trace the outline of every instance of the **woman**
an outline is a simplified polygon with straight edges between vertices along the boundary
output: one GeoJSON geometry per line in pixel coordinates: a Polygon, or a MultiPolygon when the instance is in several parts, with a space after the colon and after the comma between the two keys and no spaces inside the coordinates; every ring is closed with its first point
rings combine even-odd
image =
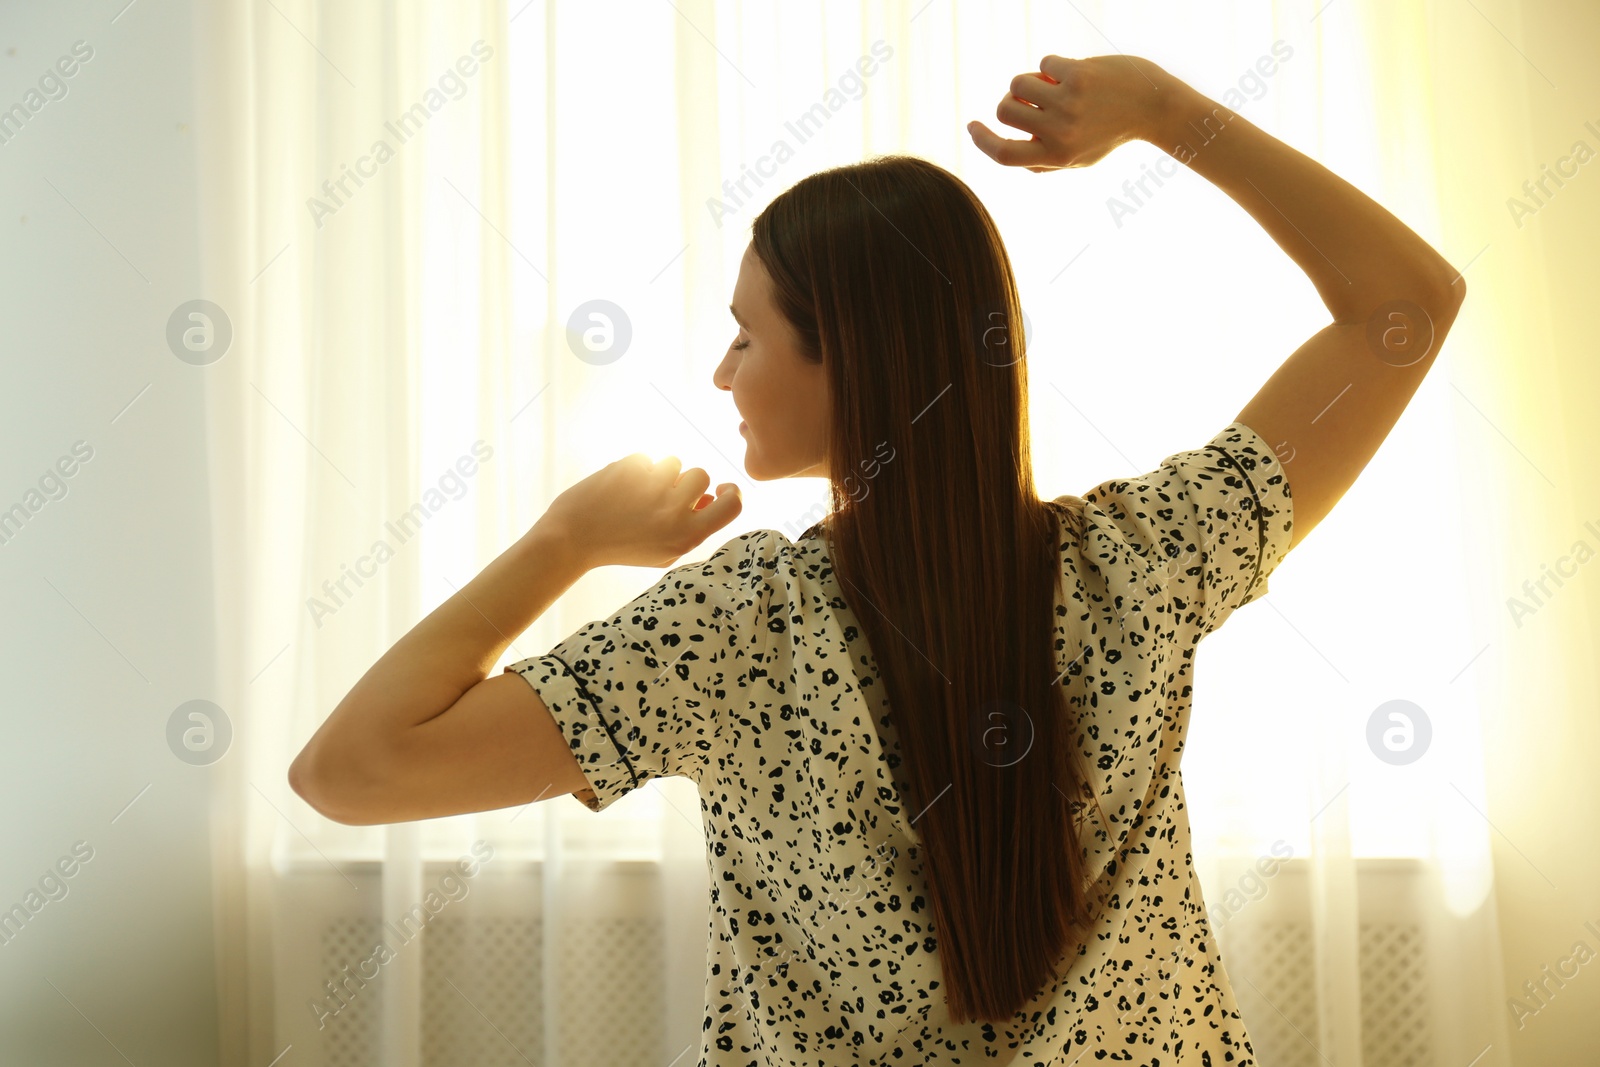
{"type": "Polygon", "coordinates": [[[590,566],[670,564],[740,514],[735,486],[709,496],[707,472],[630,455],[566,491],[525,537],[397,644],[348,695],[290,768],[293,787],[327,816],[358,825],[493,809],[572,791],[595,812],[660,775],[691,777],[701,794],[714,902],[702,1064],[1073,1063],[1111,1053],[1122,1063],[1254,1064],[1251,1045],[1213,939],[1192,862],[1180,771],[1196,644],[1267,589],[1268,575],[1344,493],[1384,439],[1430,366],[1465,294],[1459,272],[1394,217],[1339,178],[1143,58],[1050,56],[1012,82],[996,117],[1032,137],[1009,141],[974,122],[975,144],[997,162],[1038,172],[1090,164],[1135,137],[1154,143],[1232,196],[1310,276],[1332,316],[1204,447],[1173,454],[1147,475],[1104,481],[1080,497],[1038,500],[1030,466],[1021,314],[1006,252],[988,214],[964,183],[932,163],[896,155],[811,175],[775,199],[754,222],[731,305],[740,331],[713,379],[743,416],[750,477],[827,476],[832,509],[795,541],[773,529],[746,532],[555,647],[484,679],[511,641],[590,566]]]}

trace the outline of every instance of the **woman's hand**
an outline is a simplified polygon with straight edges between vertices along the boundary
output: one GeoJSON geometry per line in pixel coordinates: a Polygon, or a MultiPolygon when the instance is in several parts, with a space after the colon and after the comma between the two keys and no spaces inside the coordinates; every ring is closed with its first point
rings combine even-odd
{"type": "Polygon", "coordinates": [[[681,472],[678,458],[670,456],[656,463],[640,452],[615,461],[560,494],[538,523],[565,538],[590,568],[608,565],[666,567],[734,519],[743,511],[740,490],[732,483],[721,484],[715,497],[706,493],[710,475],[700,467],[681,472]]]}
{"type": "Polygon", "coordinates": [[[1031,140],[1004,139],[976,121],[966,127],[978,147],[997,162],[1009,166],[1022,166],[1035,173],[1064,168],[1089,166],[1126,141],[1149,138],[1156,132],[1169,101],[1184,84],[1147,59],[1126,55],[1097,56],[1079,60],[1049,54],[1041,62],[1039,72],[1016,75],[996,111],[998,121],[1031,134],[1031,140]]]}

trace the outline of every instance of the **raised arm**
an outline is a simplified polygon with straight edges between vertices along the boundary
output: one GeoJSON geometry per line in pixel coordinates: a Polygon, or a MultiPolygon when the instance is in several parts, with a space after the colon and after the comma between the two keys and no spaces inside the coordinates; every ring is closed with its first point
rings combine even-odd
{"type": "Polygon", "coordinates": [[[1309,277],[1332,316],[1332,322],[1315,333],[1275,372],[1237,416],[1276,449],[1290,483],[1294,518],[1292,548],[1332,510],[1381,445],[1428,371],[1465,295],[1464,279],[1444,258],[1388,211],[1337,175],[1143,58],[1103,55],[1079,61],[1047,55],[1036,74],[1018,75],[996,113],[1000,121],[1034,134],[1032,141],[1005,141],[975,122],[970,128],[976,144],[998,162],[1038,171],[1088,165],[1128,139],[1148,140],[1215,184],[1254,218],[1309,277]]]}

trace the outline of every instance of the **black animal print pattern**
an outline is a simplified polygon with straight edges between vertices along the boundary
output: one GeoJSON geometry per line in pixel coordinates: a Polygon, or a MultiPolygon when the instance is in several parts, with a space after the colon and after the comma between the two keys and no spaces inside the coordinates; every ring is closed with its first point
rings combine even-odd
{"type": "Polygon", "coordinates": [[[823,523],[793,541],[776,530],[753,530],[729,541],[704,562],[681,565],[608,618],[587,623],[548,653],[509,665],[538,692],[577,755],[591,788],[578,798],[598,813],[658,776],[681,775],[696,781],[701,799],[712,899],[701,1065],[1040,1064],[1252,1065],[1256,1062],[1210,927],[1195,870],[1181,772],[1195,648],[1235,610],[1267,592],[1267,578],[1289,550],[1293,511],[1287,477],[1271,447],[1246,425],[1234,421],[1200,449],[1173,454],[1147,475],[1103,482],[1081,496],[1058,497],[1070,510],[1062,529],[1056,629],[1059,670],[1086,739],[1081,757],[1109,825],[1095,821],[1084,851],[1108,895],[1099,928],[1070,966],[1005,1024],[952,1024],[947,1015],[918,834],[894,784],[899,758],[885,697],[856,615],[832,571],[823,523]]]}

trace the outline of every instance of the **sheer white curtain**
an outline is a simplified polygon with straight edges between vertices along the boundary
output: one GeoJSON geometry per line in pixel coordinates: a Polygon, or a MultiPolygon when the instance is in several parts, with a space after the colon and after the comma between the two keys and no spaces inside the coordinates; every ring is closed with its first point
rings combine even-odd
{"type": "MultiPolygon", "coordinates": [[[[1324,316],[1311,286],[1239,209],[1149,145],[1131,145],[1089,170],[1043,176],[999,168],[970,146],[963,124],[991,116],[1010,78],[1047,54],[1143,53],[1360,184],[1458,262],[1469,254],[1438,233],[1425,79],[1395,74],[1383,57],[1427,46],[1424,22],[1372,24],[1373,3],[1188,5],[858,4],[433,4],[253,0],[201,13],[207,271],[235,330],[228,362],[210,379],[225,696],[242,711],[215,805],[221,989],[231,1062],[270,1062],[292,1044],[302,1063],[542,1062],[691,1062],[699,1039],[707,885],[696,794],[688,781],[657,783],[600,817],[566,796],[526,808],[371,829],[324,821],[287,789],[287,762],[352,684],[395,640],[504,548],[563,487],[629,451],[675,455],[749,489],[741,528],[805,529],[825,500],[820,482],[748,484],[733,406],[709,378],[731,335],[726,306],[753,213],[810,171],[880,152],[906,151],[938,161],[972,184],[1007,236],[1030,320],[1034,444],[1044,496],[1078,491],[1209,439],[1324,316]]],[[[1265,1063],[1505,1063],[1488,851],[1480,742],[1454,528],[1434,527],[1425,553],[1403,515],[1456,509],[1445,386],[1433,378],[1345,502],[1274,576],[1272,597],[1206,641],[1185,772],[1201,873],[1230,974],[1265,1063]],[[1368,734],[1396,699],[1424,709],[1432,730],[1423,758],[1405,764],[1368,734]]],[[[507,653],[530,656],[644,589],[653,572],[611,567],[586,578],[507,653]]]]}

